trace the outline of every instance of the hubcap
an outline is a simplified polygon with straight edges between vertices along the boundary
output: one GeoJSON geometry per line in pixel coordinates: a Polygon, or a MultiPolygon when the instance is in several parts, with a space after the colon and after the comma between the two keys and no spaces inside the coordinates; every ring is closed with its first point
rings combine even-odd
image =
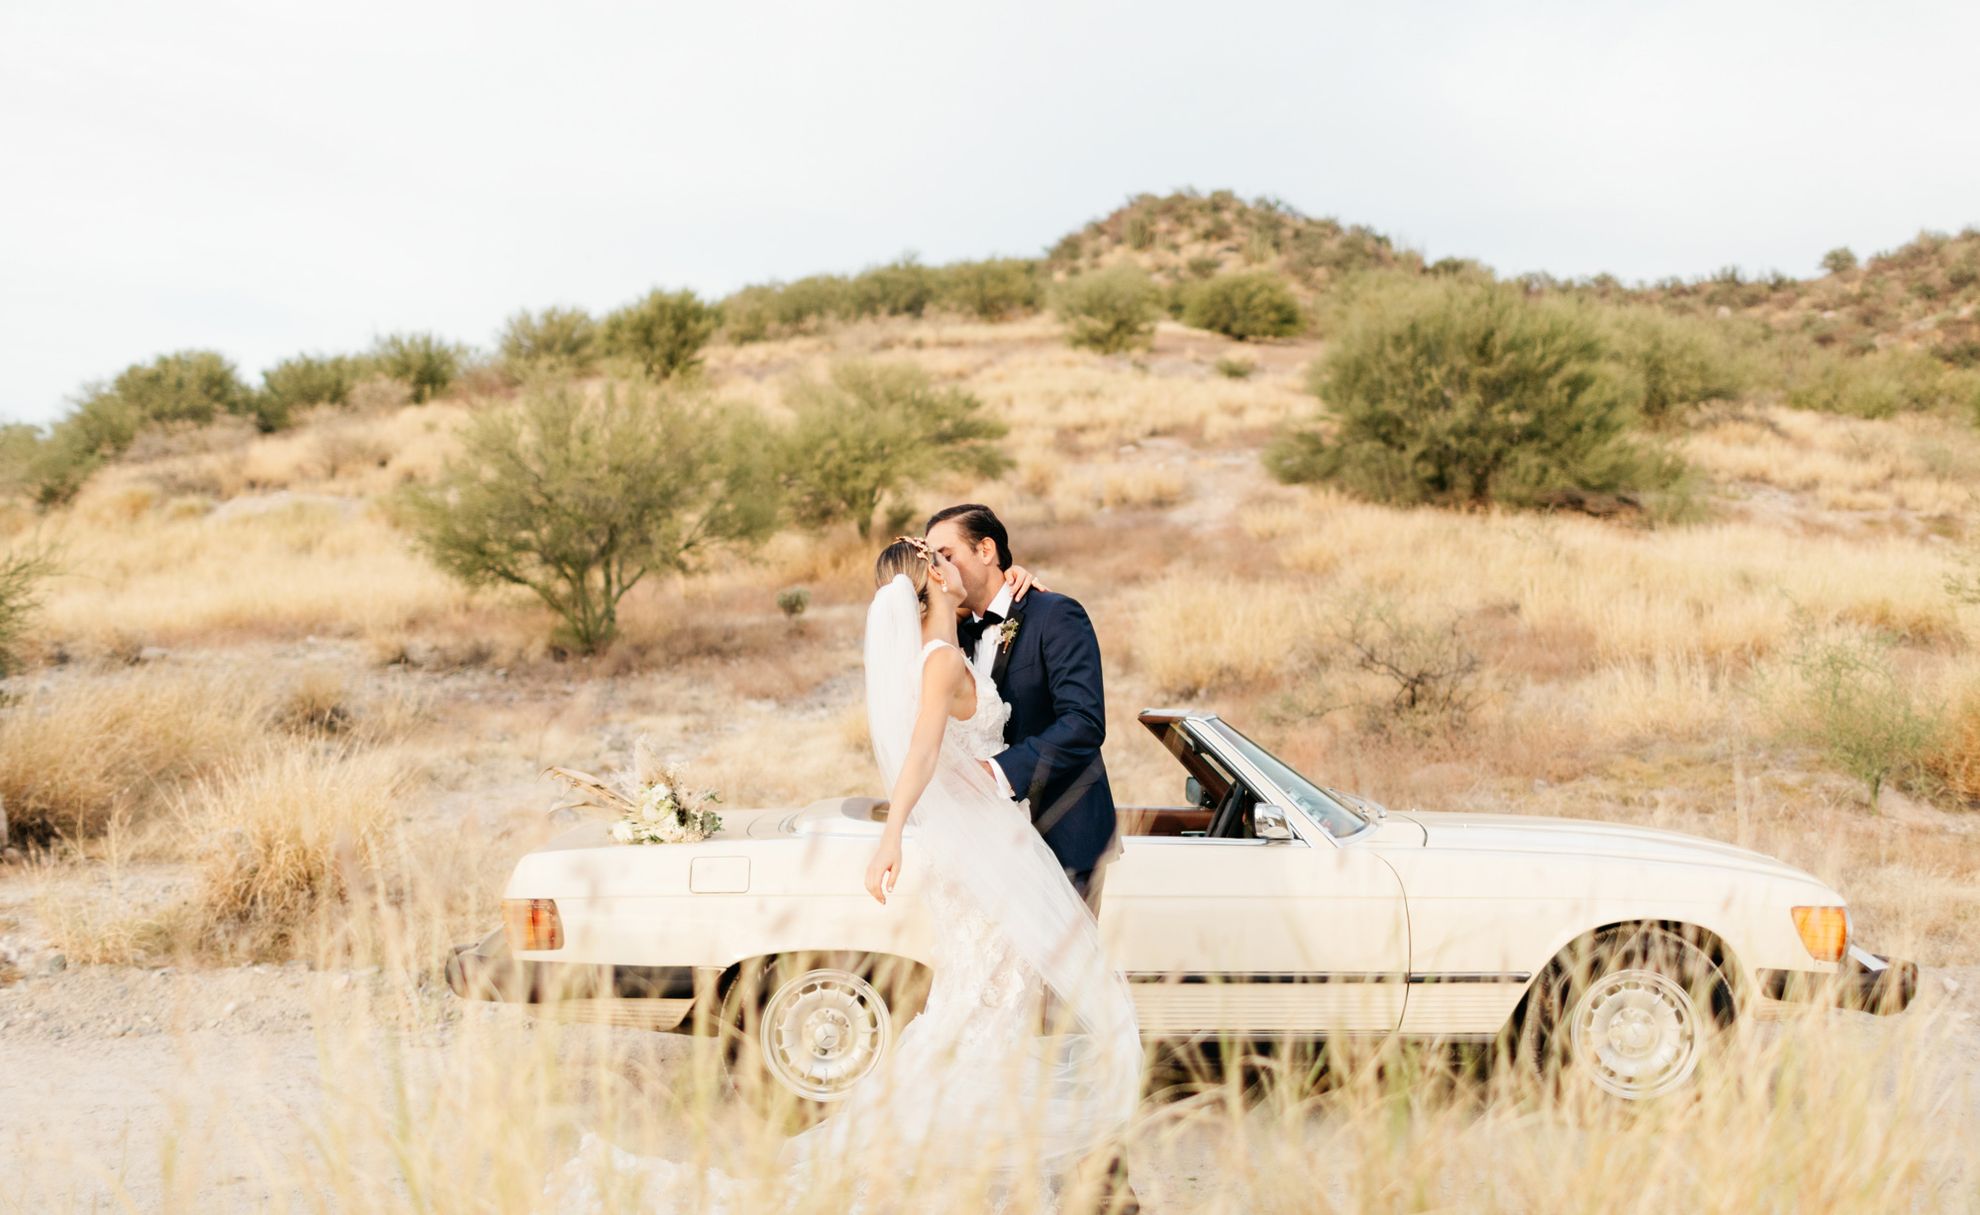
{"type": "Polygon", "coordinates": [[[1575,1061],[1584,1067],[1597,1086],[1617,1096],[1636,1100],[1654,1097],[1678,1088],[1690,1077],[1698,1062],[1698,1032],[1693,1001],[1683,987],[1664,975],[1648,970],[1621,970],[1598,977],[1576,1004],[1571,1021],[1571,1048],[1575,1061]]]}
{"type": "Polygon", "coordinates": [[[771,1074],[794,1094],[825,1103],[843,1099],[883,1056],[891,1039],[891,1021],[885,1002],[871,984],[856,974],[839,969],[816,969],[781,984],[766,1005],[760,1027],[760,1045],[771,1074]]]}

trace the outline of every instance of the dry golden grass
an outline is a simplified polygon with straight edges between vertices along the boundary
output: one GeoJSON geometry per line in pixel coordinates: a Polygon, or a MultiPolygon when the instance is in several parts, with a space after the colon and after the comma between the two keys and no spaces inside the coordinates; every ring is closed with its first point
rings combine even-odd
{"type": "Polygon", "coordinates": [[[378,753],[323,752],[308,746],[291,746],[241,758],[185,794],[180,814],[187,836],[198,841],[200,881],[192,900],[195,921],[217,938],[217,951],[224,956],[289,956],[299,937],[324,928],[315,919],[327,908],[347,908],[353,897],[372,894],[383,880],[390,836],[409,777],[402,760],[378,753]]]}
{"type": "Polygon", "coordinates": [[[1189,697],[1238,685],[1272,684],[1310,664],[1312,650],[1323,634],[1325,618],[1313,594],[1290,582],[1250,582],[1177,577],[1145,587],[1133,628],[1136,669],[1164,696],[1189,697]]]}
{"type": "Polygon", "coordinates": [[[222,765],[261,738],[263,700],[251,680],[240,673],[191,671],[165,666],[98,676],[68,676],[27,694],[0,715],[0,791],[14,832],[30,839],[55,834],[77,841],[99,835],[116,823],[139,825],[156,814],[178,785],[222,765]]]}

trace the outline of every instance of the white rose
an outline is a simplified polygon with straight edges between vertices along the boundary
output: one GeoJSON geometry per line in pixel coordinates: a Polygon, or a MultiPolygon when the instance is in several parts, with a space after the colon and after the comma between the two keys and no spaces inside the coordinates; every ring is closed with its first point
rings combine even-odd
{"type": "Polygon", "coordinates": [[[623,844],[631,844],[634,840],[634,829],[631,823],[620,821],[614,823],[611,828],[611,836],[617,842],[623,844]]]}

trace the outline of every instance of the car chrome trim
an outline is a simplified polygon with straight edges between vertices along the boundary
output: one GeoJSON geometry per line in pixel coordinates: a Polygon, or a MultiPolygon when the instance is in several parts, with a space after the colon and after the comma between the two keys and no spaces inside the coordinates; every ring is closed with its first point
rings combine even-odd
{"type": "Polygon", "coordinates": [[[1130,983],[1221,984],[1304,984],[1388,983],[1401,982],[1410,984],[1477,983],[1524,984],[1532,978],[1531,972],[1437,972],[1408,974],[1372,972],[1127,972],[1126,977],[1130,983]]]}

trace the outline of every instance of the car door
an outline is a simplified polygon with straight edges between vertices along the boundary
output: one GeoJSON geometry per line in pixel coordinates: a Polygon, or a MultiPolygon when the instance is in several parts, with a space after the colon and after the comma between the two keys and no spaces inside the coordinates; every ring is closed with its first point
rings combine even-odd
{"type": "Polygon", "coordinates": [[[1177,1036],[1222,1032],[1287,1037],[1392,1032],[1400,1021],[1406,990],[1408,939],[1404,894],[1397,875],[1378,854],[1332,838],[1304,815],[1256,767],[1195,722],[1174,721],[1157,733],[1210,797],[1221,799],[1232,782],[1240,782],[1257,797],[1263,814],[1279,811],[1291,829],[1288,840],[1216,839],[1195,835],[1125,835],[1122,853],[1106,876],[1100,919],[1103,936],[1131,981],[1144,1035],[1177,1036]]]}

